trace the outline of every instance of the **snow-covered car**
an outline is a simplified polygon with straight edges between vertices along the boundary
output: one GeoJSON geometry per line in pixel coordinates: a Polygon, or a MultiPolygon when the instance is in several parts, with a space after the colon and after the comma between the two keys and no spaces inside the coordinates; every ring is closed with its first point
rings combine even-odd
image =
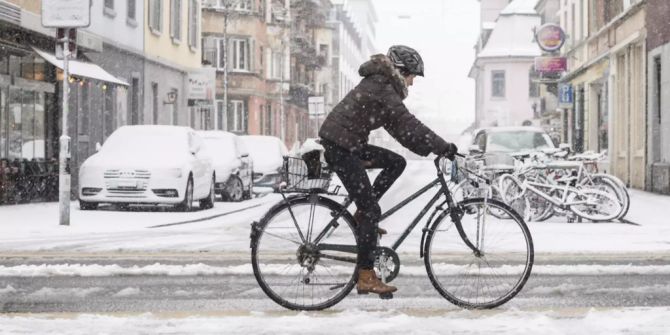
{"type": "Polygon", "coordinates": [[[97,153],[87,159],[81,166],[79,172],[79,189],[80,209],[85,210],[96,209],[99,203],[136,204],[167,204],[176,205],[180,211],[188,211],[192,209],[194,200],[199,200],[201,209],[214,207],[215,195],[214,187],[215,173],[210,159],[201,152],[203,140],[193,129],[186,127],[150,125],[124,126],[114,131],[97,153]]]}
{"type": "Polygon", "coordinates": [[[253,177],[254,189],[258,191],[262,191],[266,189],[276,190],[282,180],[283,162],[283,157],[287,155],[288,151],[284,143],[280,138],[272,136],[252,135],[241,136],[249,152],[253,162],[253,177]]]}
{"type": "Polygon", "coordinates": [[[469,150],[470,152],[493,153],[515,153],[555,148],[555,146],[550,137],[543,129],[538,127],[525,126],[523,127],[494,127],[475,130],[469,150]]]}
{"type": "Polygon", "coordinates": [[[203,153],[211,158],[216,175],[215,191],[222,196],[223,200],[230,201],[240,201],[251,197],[253,184],[252,175],[252,161],[248,151],[240,138],[236,135],[232,133],[221,131],[199,131],[198,134],[202,137],[204,142],[203,153]]]}

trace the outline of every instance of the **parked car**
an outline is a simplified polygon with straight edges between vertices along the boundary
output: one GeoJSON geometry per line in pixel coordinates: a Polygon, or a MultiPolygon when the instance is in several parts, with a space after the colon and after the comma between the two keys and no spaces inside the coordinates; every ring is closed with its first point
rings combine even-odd
{"type": "Polygon", "coordinates": [[[515,153],[527,151],[536,151],[549,148],[556,148],[550,137],[542,128],[526,126],[522,127],[500,127],[484,128],[475,130],[469,150],[470,152],[493,153],[515,153]]]}
{"type": "Polygon", "coordinates": [[[95,209],[101,203],[116,203],[124,205],[133,203],[152,204],[175,204],[179,210],[188,211],[192,209],[194,200],[199,200],[201,208],[212,208],[215,200],[215,193],[214,189],[215,173],[210,159],[200,151],[204,140],[192,129],[187,127],[148,125],[139,126],[123,126],[114,131],[97,153],[87,159],[81,166],[79,172],[79,189],[80,209],[85,210],[95,209]]]}
{"type": "Polygon", "coordinates": [[[283,157],[287,155],[288,151],[285,145],[281,139],[273,136],[248,135],[246,136],[241,136],[249,152],[253,162],[253,181],[255,190],[261,192],[265,189],[277,190],[280,183],[282,181],[283,157]]]}
{"type": "Polygon", "coordinates": [[[221,131],[201,131],[197,132],[204,140],[204,144],[203,153],[211,158],[216,175],[215,192],[222,196],[223,200],[235,202],[251,198],[253,184],[252,175],[252,168],[253,164],[249,153],[241,139],[236,135],[232,133],[221,131]]]}

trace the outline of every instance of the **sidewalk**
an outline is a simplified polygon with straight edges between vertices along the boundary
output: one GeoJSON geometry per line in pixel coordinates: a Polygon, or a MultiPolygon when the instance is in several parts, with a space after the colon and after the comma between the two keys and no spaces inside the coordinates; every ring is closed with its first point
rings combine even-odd
{"type": "MultiPolygon", "coordinates": [[[[41,252],[90,252],[94,253],[125,252],[222,252],[245,254],[249,251],[249,222],[260,219],[267,210],[281,199],[279,195],[271,194],[265,197],[239,203],[229,203],[217,202],[214,209],[185,213],[170,211],[146,211],[142,212],[106,210],[92,211],[79,211],[77,202],[73,202],[71,226],[58,226],[58,203],[50,203],[0,206],[0,253],[41,252]]],[[[670,197],[630,189],[631,207],[626,219],[635,224],[615,223],[567,223],[565,218],[555,218],[547,222],[529,222],[536,254],[571,253],[629,254],[670,255],[670,197]]],[[[435,172],[430,161],[410,161],[404,174],[381,201],[382,210],[386,210],[434,178],[435,172]]],[[[433,194],[426,194],[380,224],[390,232],[382,242],[385,246],[392,244],[433,194]]],[[[421,231],[424,221],[410,235],[398,251],[418,256],[421,231]]]]}

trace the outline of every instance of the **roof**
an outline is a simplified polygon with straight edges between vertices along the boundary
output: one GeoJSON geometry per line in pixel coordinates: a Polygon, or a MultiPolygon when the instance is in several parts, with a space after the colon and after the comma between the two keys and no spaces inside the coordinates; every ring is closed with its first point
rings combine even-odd
{"type": "Polygon", "coordinates": [[[515,0],[503,10],[498,18],[489,38],[484,47],[477,56],[477,58],[512,57],[536,57],[541,55],[541,50],[534,41],[534,36],[533,29],[541,24],[541,18],[535,11],[534,7],[538,0],[515,0]]]}
{"type": "Polygon", "coordinates": [[[501,11],[500,15],[537,15],[535,8],[539,0],[515,0],[506,7],[501,11]]]}

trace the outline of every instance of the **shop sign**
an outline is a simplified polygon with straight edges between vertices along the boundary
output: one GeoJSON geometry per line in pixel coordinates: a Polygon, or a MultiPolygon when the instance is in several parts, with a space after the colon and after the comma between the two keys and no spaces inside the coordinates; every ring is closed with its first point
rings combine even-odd
{"type": "Polygon", "coordinates": [[[565,33],[559,25],[551,23],[549,23],[540,27],[536,32],[536,40],[538,44],[541,49],[547,52],[553,52],[557,51],[562,47],[565,42],[566,38],[565,33]]]}
{"type": "Polygon", "coordinates": [[[90,24],[90,12],[91,4],[90,0],[42,0],[41,8],[42,8],[41,14],[42,26],[49,28],[79,28],[88,27],[90,24]]]}
{"type": "Polygon", "coordinates": [[[540,73],[544,74],[555,73],[559,73],[567,71],[567,58],[561,57],[548,56],[546,57],[535,57],[535,70],[540,73]]]}
{"type": "Polygon", "coordinates": [[[187,94],[187,99],[192,100],[202,100],[213,101],[215,96],[216,84],[216,68],[202,68],[189,73],[188,77],[187,94]]]}

